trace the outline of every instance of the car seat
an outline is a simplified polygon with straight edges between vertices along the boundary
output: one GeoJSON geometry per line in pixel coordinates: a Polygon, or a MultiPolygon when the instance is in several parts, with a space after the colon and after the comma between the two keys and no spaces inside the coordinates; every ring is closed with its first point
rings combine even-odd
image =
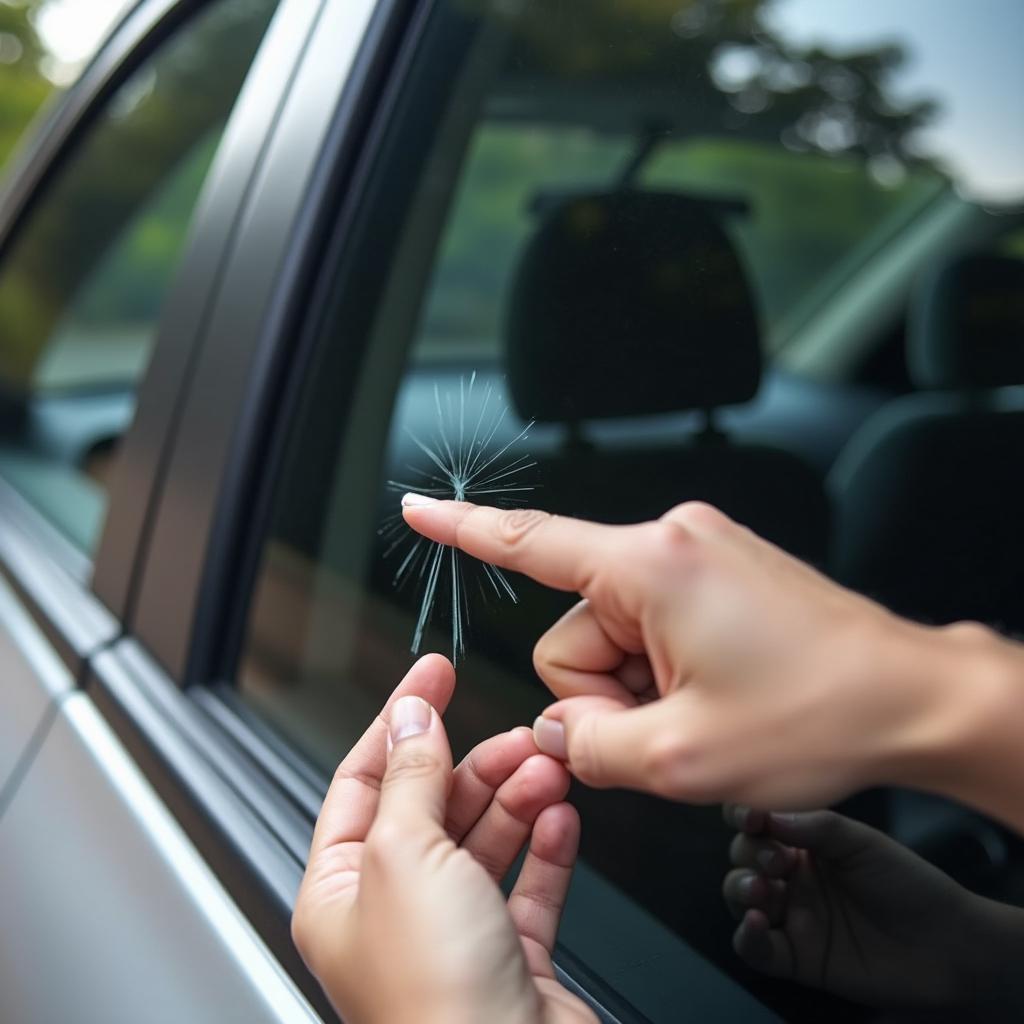
{"type": "Polygon", "coordinates": [[[553,452],[541,454],[535,503],[552,511],[617,523],[655,518],[685,499],[704,499],[802,558],[821,564],[826,555],[829,515],[823,483],[815,470],[795,455],[774,447],[736,442],[716,426],[715,409],[752,400],[758,390],[762,367],[757,310],[741,261],[720,222],[728,206],[679,194],[619,191],[570,197],[549,208],[523,252],[508,303],[506,350],[509,393],[521,416],[565,426],[564,443],[553,452]],[[689,419],[670,415],[693,411],[689,419]]]}
{"type": "Polygon", "coordinates": [[[924,276],[915,292],[908,315],[907,360],[912,383],[921,391],[896,399],[882,408],[849,440],[828,478],[836,503],[835,577],[842,582],[876,598],[900,613],[939,624],[969,618],[1017,630],[1024,624],[1024,389],[1007,386],[1024,384],[1024,261],[993,255],[962,255],[924,276]]]}

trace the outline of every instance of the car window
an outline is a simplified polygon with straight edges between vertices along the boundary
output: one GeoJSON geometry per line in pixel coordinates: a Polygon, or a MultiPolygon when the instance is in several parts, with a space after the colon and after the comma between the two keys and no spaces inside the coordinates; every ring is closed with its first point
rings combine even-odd
{"type": "Polygon", "coordinates": [[[0,471],[86,552],[97,543],[105,507],[106,486],[118,442],[132,418],[135,387],[148,362],[164,297],[182,250],[195,204],[229,114],[275,5],[274,0],[219,0],[196,15],[123,82],[68,155],[11,242],[0,268],[0,471]]]}
{"type": "MultiPolygon", "coordinates": [[[[934,23],[896,19],[875,41],[800,41],[800,21],[769,21],[778,4],[473,2],[439,2],[401,90],[342,262],[305,377],[296,386],[236,676],[242,697],[326,775],[358,736],[418,651],[438,650],[458,660],[460,685],[445,720],[458,753],[494,732],[531,721],[550,699],[531,669],[532,644],[573,599],[502,575],[411,538],[397,513],[402,491],[447,494],[613,522],[646,520],[689,498],[707,499],[793,553],[828,570],[832,567],[834,498],[825,475],[850,437],[889,396],[865,393],[853,379],[830,385],[794,378],[775,355],[786,322],[805,304],[852,300],[842,287],[952,196],[984,219],[995,200],[983,167],[957,168],[955,147],[926,149],[918,137],[962,84],[953,66],[928,85],[949,90],[935,99],[899,88],[898,68],[927,42],[934,23]]],[[[674,934],[740,978],[719,893],[728,835],[714,808],[683,807],[635,794],[577,789],[572,796],[582,812],[584,860],[674,934]]],[[[640,1007],[644,988],[624,962],[614,984],[640,1007]]],[[[1014,60],[1006,44],[986,60],[1014,60]]]]}

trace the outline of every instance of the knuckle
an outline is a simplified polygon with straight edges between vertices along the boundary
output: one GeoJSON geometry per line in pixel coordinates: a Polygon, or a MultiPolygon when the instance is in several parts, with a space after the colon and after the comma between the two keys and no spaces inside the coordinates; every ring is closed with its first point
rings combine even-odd
{"type": "Polygon", "coordinates": [[[499,856],[491,851],[482,848],[472,850],[472,856],[477,865],[483,868],[488,875],[495,879],[501,879],[508,869],[508,864],[499,856]]]}
{"type": "Polygon", "coordinates": [[[555,647],[549,632],[542,635],[535,645],[532,656],[533,668],[542,679],[547,679],[555,662],[555,647]]]}
{"type": "Polygon", "coordinates": [[[437,757],[427,751],[413,750],[401,753],[393,758],[384,780],[384,786],[388,786],[422,778],[435,774],[441,770],[441,763],[437,757]]]}
{"type": "Polygon", "coordinates": [[[597,716],[591,715],[582,718],[568,736],[568,753],[573,772],[584,783],[598,787],[608,785],[597,735],[597,716]]]}
{"type": "Polygon", "coordinates": [[[343,761],[336,768],[333,778],[333,782],[355,782],[375,790],[380,788],[380,779],[372,773],[358,768],[354,769],[343,761]]]}
{"type": "Polygon", "coordinates": [[[536,529],[550,518],[549,514],[539,510],[529,509],[515,509],[502,512],[497,521],[497,533],[500,540],[506,545],[512,547],[519,545],[536,529]]]}
{"type": "Polygon", "coordinates": [[[733,837],[730,843],[729,850],[729,858],[731,863],[739,867],[746,866],[750,859],[750,845],[747,837],[742,833],[733,837]]]}
{"type": "Polygon", "coordinates": [[[702,501],[687,501],[676,506],[670,510],[662,520],[672,522],[684,528],[716,530],[721,528],[731,521],[722,512],[712,505],[702,501]]]}
{"type": "Polygon", "coordinates": [[[811,823],[821,839],[826,840],[832,839],[841,833],[846,824],[846,820],[840,814],[828,809],[822,809],[812,813],[811,823]]]}
{"type": "Polygon", "coordinates": [[[993,635],[992,630],[980,622],[972,620],[963,620],[941,628],[952,638],[958,640],[966,646],[972,646],[989,642],[993,635]]]}
{"type": "Polygon", "coordinates": [[[718,788],[709,776],[703,753],[696,743],[677,731],[672,731],[653,738],[644,758],[644,768],[653,790],[659,795],[673,799],[681,799],[697,804],[716,803],[720,796],[718,788]]]}
{"type": "Polygon", "coordinates": [[[562,911],[563,901],[547,891],[537,886],[523,886],[515,891],[514,896],[516,900],[524,902],[540,913],[547,914],[558,914],[562,911]]]}
{"type": "Polygon", "coordinates": [[[694,536],[686,527],[675,521],[665,518],[646,524],[643,528],[644,551],[652,567],[662,572],[666,563],[678,568],[694,561],[700,549],[694,536]]]}
{"type": "Polygon", "coordinates": [[[670,733],[664,733],[653,737],[642,758],[644,770],[652,785],[660,791],[672,790],[682,775],[680,763],[685,757],[683,745],[679,737],[670,733]]]}

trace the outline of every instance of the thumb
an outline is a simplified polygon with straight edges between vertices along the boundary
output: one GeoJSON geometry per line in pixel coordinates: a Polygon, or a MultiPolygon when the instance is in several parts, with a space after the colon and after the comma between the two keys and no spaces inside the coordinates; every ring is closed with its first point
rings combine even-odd
{"type": "Polygon", "coordinates": [[[663,755],[670,745],[663,739],[674,730],[674,722],[664,699],[638,706],[629,706],[611,697],[582,696],[567,699],[550,706],[534,724],[534,739],[541,751],[564,761],[579,780],[594,787],[624,787],[668,795],[674,784],[672,767],[663,755]]]}
{"type": "Polygon", "coordinates": [[[389,720],[387,765],[383,778],[374,829],[397,830],[408,838],[423,830],[433,832],[432,826],[442,829],[445,816],[449,782],[452,771],[452,756],[448,740],[439,715],[431,705],[418,696],[405,696],[396,701],[390,710],[389,720]]]}

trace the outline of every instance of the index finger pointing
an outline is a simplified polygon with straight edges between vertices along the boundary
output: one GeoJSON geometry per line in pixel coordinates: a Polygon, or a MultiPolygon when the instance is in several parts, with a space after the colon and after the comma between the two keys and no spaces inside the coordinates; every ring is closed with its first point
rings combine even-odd
{"type": "Polygon", "coordinates": [[[403,499],[403,514],[408,525],[429,539],[457,548],[472,556],[497,566],[522,573],[545,585],[561,590],[583,592],[594,574],[599,557],[614,533],[628,528],[603,525],[529,509],[500,509],[463,502],[429,500],[420,495],[406,495],[403,499]]]}

